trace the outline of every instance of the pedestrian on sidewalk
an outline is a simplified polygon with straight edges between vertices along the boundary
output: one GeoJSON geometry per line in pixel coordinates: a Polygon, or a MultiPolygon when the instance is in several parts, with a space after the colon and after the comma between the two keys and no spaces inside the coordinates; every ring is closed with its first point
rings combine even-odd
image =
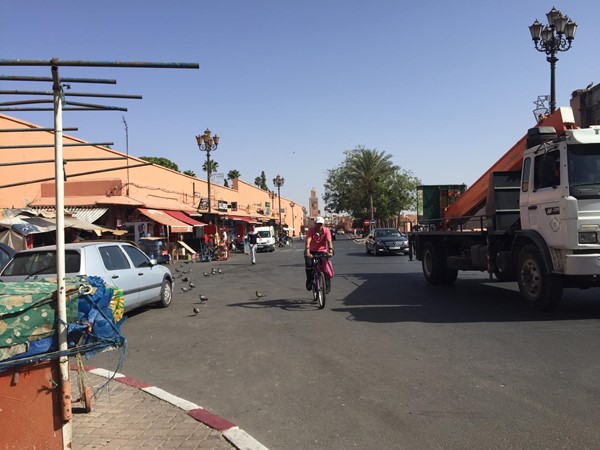
{"type": "Polygon", "coordinates": [[[248,243],[250,247],[251,262],[253,265],[256,264],[256,255],[257,243],[258,233],[252,228],[248,234],[247,239],[248,243]]]}

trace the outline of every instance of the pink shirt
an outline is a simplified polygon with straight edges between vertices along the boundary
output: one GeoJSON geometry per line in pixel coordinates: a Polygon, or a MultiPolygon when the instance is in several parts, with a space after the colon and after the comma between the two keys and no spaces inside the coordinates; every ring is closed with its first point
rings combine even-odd
{"type": "Polygon", "coordinates": [[[313,226],[307,231],[307,239],[311,238],[309,249],[311,252],[326,252],[328,248],[327,245],[328,240],[331,240],[331,234],[329,228],[323,226],[319,234],[313,226]]]}

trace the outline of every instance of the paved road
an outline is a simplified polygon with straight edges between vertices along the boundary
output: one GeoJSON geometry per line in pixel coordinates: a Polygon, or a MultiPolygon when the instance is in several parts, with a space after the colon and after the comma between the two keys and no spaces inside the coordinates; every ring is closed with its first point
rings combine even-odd
{"type": "MultiPolygon", "coordinates": [[[[173,306],[165,310],[149,309],[130,315],[122,329],[129,342],[125,362],[119,371],[194,402],[239,425],[271,449],[424,448],[595,448],[600,440],[600,387],[600,304],[598,291],[566,290],[564,307],[557,313],[539,313],[528,310],[521,301],[514,283],[491,283],[481,274],[460,275],[455,287],[431,287],[424,282],[418,261],[409,262],[405,256],[375,257],[365,255],[364,246],[340,236],[336,243],[334,288],[324,310],[317,310],[304,287],[302,254],[299,248],[259,254],[256,267],[251,265],[247,255],[234,254],[227,262],[187,264],[182,269],[193,268],[190,276],[197,288],[185,294],[178,290],[173,306]],[[199,292],[210,298],[197,317],[191,313],[199,292]],[[223,275],[202,276],[212,267],[221,267],[223,275]],[[257,288],[268,296],[259,300],[254,295],[257,288]]],[[[116,351],[97,356],[91,364],[113,370],[117,363],[116,351]]]]}

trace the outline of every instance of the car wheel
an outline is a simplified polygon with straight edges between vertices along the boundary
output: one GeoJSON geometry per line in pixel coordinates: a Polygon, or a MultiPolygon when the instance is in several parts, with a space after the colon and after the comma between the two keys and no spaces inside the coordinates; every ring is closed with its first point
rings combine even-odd
{"type": "Polygon", "coordinates": [[[162,284],[161,288],[160,299],[158,303],[160,307],[166,308],[171,304],[172,300],[172,285],[169,280],[165,279],[162,284]]]}

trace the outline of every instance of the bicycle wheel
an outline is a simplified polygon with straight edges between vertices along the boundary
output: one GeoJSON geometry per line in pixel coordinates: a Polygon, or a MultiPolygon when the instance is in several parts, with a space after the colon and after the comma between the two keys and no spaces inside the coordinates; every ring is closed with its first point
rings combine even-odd
{"type": "Polygon", "coordinates": [[[322,310],[325,306],[326,298],[326,291],[325,276],[323,272],[319,272],[319,291],[317,300],[318,302],[318,308],[322,310]]]}
{"type": "Polygon", "coordinates": [[[312,289],[313,301],[318,302],[319,300],[320,295],[319,274],[316,270],[313,270],[313,280],[312,289]]]}

